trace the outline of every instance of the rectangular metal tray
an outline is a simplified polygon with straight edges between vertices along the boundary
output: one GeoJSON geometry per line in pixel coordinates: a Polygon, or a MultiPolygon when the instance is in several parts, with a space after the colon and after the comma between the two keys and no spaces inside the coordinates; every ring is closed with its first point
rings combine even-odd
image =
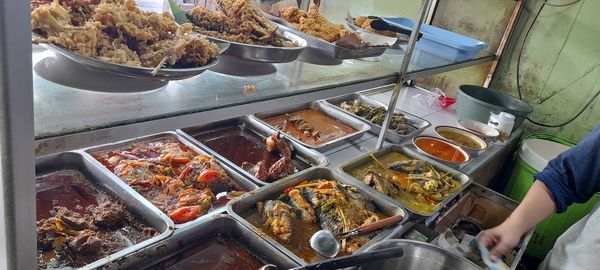
{"type": "Polygon", "coordinates": [[[352,179],[355,185],[359,185],[376,193],[390,202],[403,207],[415,214],[422,217],[428,217],[433,215],[438,212],[463,190],[472,183],[472,179],[470,177],[463,173],[425,156],[405,146],[397,145],[389,145],[380,150],[364,154],[352,160],[340,165],[339,169],[343,174],[352,179]],[[436,170],[449,173],[453,175],[455,179],[461,183],[461,187],[437,205],[432,212],[421,212],[406,206],[405,205],[367,185],[358,179],[355,178],[348,173],[349,172],[367,163],[372,162],[371,154],[373,154],[377,159],[391,152],[397,152],[409,158],[428,161],[436,170]]]}
{"type": "Polygon", "coordinates": [[[118,261],[119,269],[144,269],[162,262],[193,247],[198,244],[211,239],[219,235],[223,235],[228,237],[242,246],[249,252],[265,263],[273,264],[282,269],[290,269],[299,265],[280,251],[265,241],[258,235],[228,215],[224,214],[211,215],[210,219],[196,227],[177,230],[171,237],[165,240],[154,244],[127,256],[118,261]]]}
{"type": "MultiPolygon", "coordinates": [[[[231,119],[200,126],[193,127],[177,130],[182,136],[205,151],[209,153],[227,165],[235,169],[241,174],[250,179],[260,186],[271,184],[260,180],[239,166],[218,153],[198,140],[193,137],[195,136],[226,128],[241,126],[253,132],[259,136],[265,139],[276,132],[268,126],[257,120],[248,116],[244,116],[237,118],[231,119]]],[[[329,164],[328,160],[325,156],[318,152],[308,148],[292,140],[289,140],[294,150],[295,157],[305,162],[311,166],[325,166],[329,164]]]]}
{"type": "MultiPolygon", "coordinates": [[[[98,166],[103,173],[107,174],[119,185],[125,190],[147,201],[149,201],[142,196],[113,173],[109,170],[91,155],[92,153],[120,149],[134,143],[156,140],[169,137],[174,138],[182,143],[198,154],[210,155],[207,152],[202,150],[175,132],[164,132],[160,133],[121,141],[87,148],[81,150],[91,159],[94,165],[98,166]]],[[[219,164],[226,172],[234,182],[247,191],[251,191],[257,189],[257,185],[253,183],[235,170],[227,166],[217,159],[219,164]]],[[[226,210],[226,206],[223,206],[211,209],[208,213],[192,221],[181,224],[175,224],[175,228],[177,229],[195,225],[201,223],[213,213],[221,213],[226,210]]],[[[157,211],[161,211],[156,206],[152,205],[157,211]]]]}
{"type": "Polygon", "coordinates": [[[291,135],[282,131],[285,136],[309,148],[317,149],[321,150],[339,145],[344,143],[344,140],[357,138],[370,129],[370,126],[363,121],[353,116],[349,115],[318,101],[313,101],[315,102],[304,103],[281,109],[258,113],[252,115],[256,120],[274,130],[278,129],[272,126],[262,119],[274,117],[287,113],[310,108],[321,112],[332,118],[337,120],[357,130],[357,132],[353,133],[319,145],[313,145],[305,143],[291,135]]]}
{"type": "Polygon", "coordinates": [[[93,158],[76,151],[49,155],[36,158],[36,175],[41,175],[64,169],[71,169],[79,171],[86,177],[87,181],[93,188],[106,192],[114,197],[118,198],[124,202],[128,210],[145,223],[160,232],[159,235],[141,242],[100,259],[82,267],[82,269],[91,269],[112,264],[115,260],[165,239],[173,233],[174,228],[174,224],[168,216],[163,213],[142,197],[127,190],[121,185],[116,184],[107,173],[101,170],[104,167],[100,167],[92,161],[93,158]]]}
{"type": "MultiPolygon", "coordinates": [[[[406,218],[398,224],[402,224],[410,219],[409,214],[401,207],[388,201],[359,185],[355,185],[354,181],[348,179],[342,175],[326,168],[320,167],[314,167],[286,178],[270,185],[261,188],[249,194],[246,194],[235,200],[230,202],[227,206],[227,212],[234,218],[253,231],[259,234],[262,238],[292,259],[300,265],[308,265],[306,261],[295,254],[242,217],[246,213],[250,211],[255,211],[255,206],[257,202],[277,198],[285,188],[295,185],[305,180],[326,179],[334,179],[340,182],[357,188],[358,191],[373,201],[378,210],[385,215],[402,215],[406,218]]],[[[363,252],[366,248],[384,238],[392,229],[387,229],[377,235],[366,244],[356,251],[358,253],[363,252]]],[[[306,243],[308,246],[308,238],[306,243]]]]}
{"type": "Polygon", "coordinates": [[[294,34],[306,40],[309,47],[313,48],[326,55],[340,60],[373,57],[382,55],[388,47],[384,46],[369,46],[361,48],[353,49],[338,46],[332,43],[305,33],[296,29],[286,21],[280,18],[275,21],[278,27],[294,34]]]}
{"type": "MultiPolygon", "coordinates": [[[[365,95],[354,93],[349,95],[339,96],[325,100],[328,104],[345,113],[352,115],[361,119],[368,123],[371,127],[370,132],[377,135],[381,132],[382,126],[373,123],[366,119],[344,110],[339,107],[342,102],[347,101],[359,100],[363,104],[378,107],[383,107],[387,109],[386,105],[365,95]]],[[[394,143],[399,144],[416,136],[432,125],[429,121],[398,109],[395,109],[394,112],[404,115],[409,125],[415,129],[413,131],[405,135],[399,134],[388,129],[385,132],[386,139],[394,143]]]]}

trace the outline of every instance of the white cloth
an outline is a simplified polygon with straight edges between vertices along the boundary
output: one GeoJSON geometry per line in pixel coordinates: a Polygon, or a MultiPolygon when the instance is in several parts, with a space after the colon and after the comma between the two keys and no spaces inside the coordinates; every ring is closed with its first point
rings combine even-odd
{"type": "Polygon", "coordinates": [[[600,201],[594,207],[590,213],[574,224],[558,238],[552,250],[547,255],[545,259],[540,265],[538,270],[556,270],[560,269],[577,270],[585,270],[600,269],[600,201]]]}

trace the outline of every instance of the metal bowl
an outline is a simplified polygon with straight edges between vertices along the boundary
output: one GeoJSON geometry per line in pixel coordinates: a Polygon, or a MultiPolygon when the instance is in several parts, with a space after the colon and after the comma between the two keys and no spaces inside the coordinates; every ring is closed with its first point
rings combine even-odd
{"type": "Polygon", "coordinates": [[[488,143],[495,141],[499,136],[499,131],[492,127],[484,123],[478,121],[466,119],[458,120],[458,125],[465,129],[466,129],[480,137],[488,143]]]}
{"type": "Polygon", "coordinates": [[[451,270],[455,269],[468,270],[481,270],[481,268],[465,258],[459,256],[434,245],[418,241],[408,240],[403,239],[401,240],[386,240],[373,245],[366,249],[365,252],[388,248],[399,248],[403,249],[404,253],[402,257],[363,264],[357,267],[357,269],[380,269],[393,270],[397,269],[408,270],[416,269],[441,270],[451,270]]]}
{"type": "Polygon", "coordinates": [[[488,145],[484,140],[475,134],[466,130],[455,127],[449,126],[435,126],[435,131],[438,135],[446,140],[455,144],[459,146],[465,150],[470,154],[477,154],[482,151],[486,149],[488,145]],[[473,142],[477,143],[479,147],[469,147],[462,145],[454,140],[443,135],[442,134],[443,131],[453,132],[470,140],[473,142]]]}
{"type": "MultiPolygon", "coordinates": [[[[188,68],[160,68],[156,74],[152,74],[154,68],[130,66],[131,65],[118,64],[105,61],[94,58],[81,55],[56,45],[50,44],[39,44],[42,46],[87,67],[94,68],[114,74],[127,77],[140,78],[159,80],[179,80],[189,78],[200,74],[208,69],[217,65],[218,59],[216,58],[209,63],[200,67],[188,68]]],[[[228,49],[230,43],[217,43],[220,49],[219,55],[228,49]]]]}
{"type": "Polygon", "coordinates": [[[306,40],[297,35],[285,30],[278,30],[282,36],[289,40],[298,44],[298,47],[283,47],[267,46],[247,44],[237,42],[233,42],[209,36],[205,36],[210,40],[216,42],[227,42],[230,44],[229,49],[224,53],[227,55],[234,56],[244,60],[256,62],[269,63],[287,63],[296,60],[302,52],[308,45],[306,40]]]}
{"type": "Polygon", "coordinates": [[[417,149],[420,152],[426,155],[439,161],[447,164],[456,165],[464,164],[470,161],[470,155],[458,145],[454,144],[443,139],[431,136],[420,136],[413,138],[413,144],[417,149]],[[465,160],[461,162],[457,162],[443,159],[439,158],[428,152],[422,149],[417,145],[417,141],[421,140],[424,139],[429,139],[437,141],[453,148],[465,156],[465,160]]]}

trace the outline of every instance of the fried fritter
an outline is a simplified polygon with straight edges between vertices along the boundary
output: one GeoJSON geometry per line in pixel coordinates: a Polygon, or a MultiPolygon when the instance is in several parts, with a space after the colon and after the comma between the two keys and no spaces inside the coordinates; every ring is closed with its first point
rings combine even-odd
{"type": "Polygon", "coordinates": [[[257,9],[253,7],[251,1],[247,0],[216,0],[221,7],[221,11],[212,11],[200,6],[195,6],[187,16],[188,18],[195,26],[194,30],[209,36],[235,42],[267,46],[288,47],[293,47],[298,45],[277,34],[277,27],[264,17],[257,9]]]}
{"type": "Polygon", "coordinates": [[[219,53],[218,46],[202,37],[193,33],[191,23],[178,26],[171,14],[165,13],[161,14],[143,11],[138,8],[133,0],[74,0],[61,2],[55,0],[49,4],[41,4],[31,12],[32,18],[32,30],[41,36],[34,41],[41,43],[51,43],[68,49],[78,54],[114,63],[136,66],[151,67],[163,66],[174,67],[203,66],[212,61],[219,53]],[[78,23],[82,18],[86,20],[82,23],[78,23]]]}
{"type": "Polygon", "coordinates": [[[322,39],[328,42],[337,42],[341,40],[345,40],[347,41],[340,44],[340,46],[354,48],[363,46],[362,40],[358,34],[346,28],[340,24],[335,24],[328,21],[318,11],[318,7],[312,2],[308,12],[299,9],[293,6],[286,8],[282,13],[281,18],[289,22],[297,29],[305,33],[322,39]],[[353,42],[346,42],[350,40],[353,42]]]}

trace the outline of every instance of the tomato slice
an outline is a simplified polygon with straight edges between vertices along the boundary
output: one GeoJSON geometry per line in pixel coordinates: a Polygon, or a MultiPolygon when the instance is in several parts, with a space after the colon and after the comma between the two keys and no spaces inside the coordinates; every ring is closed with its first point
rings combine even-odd
{"type": "Polygon", "coordinates": [[[220,172],[215,170],[207,169],[205,169],[198,175],[196,180],[200,183],[209,184],[218,180],[219,180],[220,176],[220,172]]]}
{"type": "Polygon", "coordinates": [[[289,194],[289,192],[296,186],[290,186],[286,188],[285,188],[282,193],[283,194],[289,194]]]}
{"type": "Polygon", "coordinates": [[[434,205],[438,204],[438,201],[435,200],[429,197],[424,197],[425,200],[430,203],[434,205]]]}
{"type": "Polygon", "coordinates": [[[170,214],[169,215],[172,220],[176,223],[184,223],[192,220],[198,217],[199,212],[201,207],[197,206],[185,206],[177,209],[170,214]]]}

